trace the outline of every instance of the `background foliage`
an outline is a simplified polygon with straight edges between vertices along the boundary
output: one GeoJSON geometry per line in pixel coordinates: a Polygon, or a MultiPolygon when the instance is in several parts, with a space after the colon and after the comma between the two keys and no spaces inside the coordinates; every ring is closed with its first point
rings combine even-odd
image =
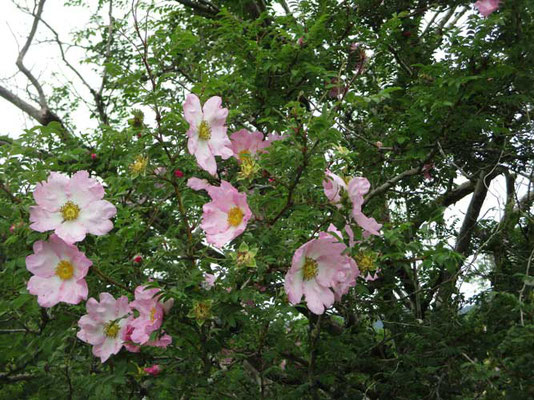
{"type": "Polygon", "coordinates": [[[86,48],[86,62],[102,73],[102,88],[95,88],[90,111],[100,124],[97,130],[80,132],[69,111],[85,104],[70,92],[44,86],[49,95],[39,124],[16,140],[0,136],[0,399],[26,398],[271,399],[533,399],[534,341],[532,273],[534,222],[531,211],[533,143],[531,114],[534,89],[534,9],[530,0],[504,0],[499,10],[486,19],[474,12],[471,1],[375,0],[340,1],[330,0],[277,1],[266,0],[134,2],[99,0],[100,8],[89,25],[76,33],[76,44],[86,48]],[[105,290],[118,297],[153,277],[175,304],[163,327],[174,339],[168,350],[148,348],[137,354],[122,351],[104,364],[91,355],[91,347],[76,338],[77,321],[85,312],[84,304],[43,309],[27,291],[25,260],[34,242],[47,236],[28,229],[28,212],[35,183],[45,179],[50,171],[73,173],[84,168],[106,183],[106,198],[118,208],[112,233],[101,237],[89,236],[80,247],[95,264],[87,278],[92,298],[105,290]],[[309,313],[303,305],[291,307],[282,287],[294,250],[333,222],[343,228],[343,214],[327,202],[321,184],[326,166],[338,174],[367,177],[373,185],[364,212],[385,223],[382,236],[363,242],[354,252],[373,251],[381,279],[360,283],[321,318],[309,313]],[[187,177],[207,177],[187,151],[181,103],[190,91],[203,99],[219,94],[229,111],[229,133],[244,128],[289,135],[260,160],[261,169],[253,179],[239,180],[236,160],[218,161],[220,176],[246,192],[255,218],[223,253],[206,246],[199,225],[202,206],[209,198],[185,187],[187,177]],[[497,206],[500,218],[487,217],[481,211],[493,179],[506,181],[506,202],[497,206]],[[258,249],[255,268],[237,267],[234,252],[242,242],[258,249]],[[483,278],[489,286],[468,302],[457,288],[460,281],[483,278]],[[210,300],[213,316],[200,326],[190,313],[194,303],[210,300]],[[470,196],[469,208],[455,219],[444,218],[446,208],[470,196]],[[128,166],[140,155],[150,159],[145,174],[133,177],[128,166]],[[218,272],[217,286],[208,292],[200,287],[204,272],[218,272]],[[145,375],[139,368],[157,363],[164,368],[158,378],[145,375]],[[152,173],[160,165],[168,170],[162,177],[152,173]],[[141,264],[131,262],[136,253],[144,257],[141,264]],[[185,177],[172,174],[179,168],[185,177]]]}

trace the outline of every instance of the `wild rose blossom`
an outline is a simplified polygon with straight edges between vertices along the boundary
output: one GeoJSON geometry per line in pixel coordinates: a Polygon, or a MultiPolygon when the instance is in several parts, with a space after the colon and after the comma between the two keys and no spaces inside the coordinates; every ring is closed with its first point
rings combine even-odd
{"type": "Polygon", "coordinates": [[[131,314],[127,296],[122,296],[117,300],[110,294],[105,292],[100,294],[100,302],[91,297],[86,304],[87,314],[81,317],[78,324],[81,329],[76,336],[81,340],[94,346],[92,351],[95,356],[100,357],[102,364],[113,354],[117,354],[124,344],[123,337],[131,314]]]}
{"type": "Polygon", "coordinates": [[[189,153],[195,156],[199,166],[215,177],[217,168],[215,156],[220,156],[226,160],[234,154],[231,148],[231,143],[227,135],[226,119],[228,114],[228,109],[221,107],[222,100],[219,96],[212,97],[206,101],[202,108],[199,98],[193,94],[188,94],[183,105],[184,116],[190,127],[187,133],[189,138],[188,143],[188,147],[189,153]]]}
{"type": "MultiPolygon", "coordinates": [[[[129,322],[125,338],[129,335],[132,342],[143,345],[149,343],[152,332],[157,331],[162,325],[164,314],[168,312],[172,306],[173,302],[172,299],[162,304],[159,298],[160,288],[148,288],[145,286],[138,286],[135,290],[135,300],[130,303],[130,309],[139,311],[139,316],[129,322]]],[[[164,339],[165,342],[172,338],[169,337],[164,339]]],[[[156,342],[155,346],[162,343],[156,342]]]]}
{"type": "Polygon", "coordinates": [[[241,129],[230,136],[232,145],[233,155],[237,160],[242,161],[247,157],[255,158],[258,153],[263,152],[275,141],[284,139],[283,137],[274,133],[268,134],[264,141],[264,136],[260,131],[251,132],[246,129],[241,129]]]}
{"type": "Polygon", "coordinates": [[[343,254],[347,247],[330,233],[322,232],[318,238],[309,241],[297,249],[292,260],[292,265],[285,277],[284,287],[291,304],[298,304],[304,295],[308,308],[315,314],[323,314],[325,309],[333,305],[335,299],[345,293],[351,285],[355,284],[354,269],[354,264],[349,257],[343,254]]]}
{"type": "Polygon", "coordinates": [[[88,232],[97,236],[107,234],[113,227],[113,223],[109,219],[116,215],[116,208],[110,202],[103,200],[104,194],[104,188],[97,180],[90,178],[88,171],[78,171],[71,178],[59,173],[51,172],[47,181],[38,183],[33,195],[37,205],[30,207],[30,227],[39,232],[44,232],[52,230],[64,241],[70,244],[83,240],[88,232]]]}
{"type": "Polygon", "coordinates": [[[222,180],[220,187],[209,185],[207,181],[196,178],[189,178],[187,185],[194,190],[206,190],[213,201],[203,205],[203,213],[201,226],[206,234],[206,240],[211,244],[218,247],[222,247],[238,236],[243,233],[252,214],[251,210],[248,206],[245,193],[241,193],[228,182],[222,180]]]}
{"type": "Polygon", "coordinates": [[[77,304],[82,300],[86,300],[88,293],[88,289],[85,277],[92,262],[73,245],[65,242],[53,233],[47,241],[36,241],[33,246],[34,253],[26,258],[26,266],[29,271],[34,274],[29,281],[27,287],[30,293],[38,296],[38,304],[43,307],[51,307],[60,302],[72,304],[77,304]]]}
{"type": "Polygon", "coordinates": [[[478,10],[482,16],[487,17],[490,15],[499,8],[500,4],[500,0],[478,0],[475,4],[475,6],[478,10]]]}

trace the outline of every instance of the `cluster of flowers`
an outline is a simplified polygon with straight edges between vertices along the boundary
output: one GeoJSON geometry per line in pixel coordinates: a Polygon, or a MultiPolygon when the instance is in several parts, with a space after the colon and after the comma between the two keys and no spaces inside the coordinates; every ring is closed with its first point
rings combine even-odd
{"type": "MultiPolygon", "coordinates": [[[[37,205],[30,207],[30,227],[39,232],[55,231],[46,241],[36,241],[33,246],[34,253],[26,257],[26,267],[33,275],[28,282],[27,287],[30,293],[38,296],[38,304],[43,307],[51,307],[59,303],[78,304],[88,296],[88,288],[85,278],[93,263],[77,248],[74,243],[84,240],[87,234],[105,235],[114,227],[110,219],[116,214],[116,208],[109,202],[103,199],[105,192],[104,188],[97,180],[90,178],[88,171],[78,171],[70,178],[60,173],[52,172],[46,181],[38,183],[33,195],[37,205]]],[[[100,303],[91,297],[86,304],[88,314],[83,316],[78,322],[81,329],[77,334],[80,339],[93,345],[93,354],[105,362],[111,354],[116,354],[123,345],[130,351],[137,352],[140,345],[165,347],[173,341],[169,335],[151,337],[161,326],[164,314],[172,306],[172,302],[160,303],[159,298],[159,289],[148,289],[140,285],[135,291],[135,300],[129,303],[127,297],[123,296],[116,300],[109,293],[100,293],[100,303]],[[132,310],[138,310],[139,316],[133,319],[132,310]]]]}
{"type": "MultiPolygon", "coordinates": [[[[289,301],[293,304],[298,304],[304,295],[308,309],[316,314],[321,314],[336,301],[340,301],[342,296],[348,292],[350,288],[356,285],[356,279],[360,276],[366,280],[376,280],[377,275],[368,274],[364,277],[355,260],[346,254],[348,248],[343,242],[342,233],[331,223],[327,231],[319,233],[318,238],[314,238],[298,248],[293,257],[291,267],[286,275],[284,285],[289,301]]],[[[347,183],[339,176],[327,170],[323,184],[324,192],[329,201],[341,209],[344,198],[348,198],[352,206],[352,216],[355,221],[363,230],[363,236],[378,235],[382,225],[377,223],[375,219],[365,216],[362,211],[364,196],[369,190],[370,186],[369,182],[366,178],[358,177],[353,178],[347,183]]],[[[354,233],[348,222],[344,229],[347,234],[350,248],[355,245],[354,233]]]]}
{"type": "MultiPolygon", "coordinates": [[[[309,309],[316,314],[321,314],[352,287],[356,284],[356,279],[361,273],[354,259],[345,255],[347,248],[340,240],[341,234],[332,224],[327,232],[320,233],[319,237],[304,244],[294,254],[292,265],[285,278],[285,289],[291,304],[298,304],[304,294],[309,309]]],[[[200,101],[196,95],[189,93],[183,106],[185,119],[191,125],[187,133],[189,138],[188,145],[189,152],[195,156],[200,167],[215,176],[217,171],[215,156],[220,156],[224,159],[234,156],[241,163],[248,163],[280,137],[276,135],[270,136],[265,140],[260,132],[252,133],[244,129],[231,135],[231,140],[227,137],[225,124],[228,110],[221,107],[221,99],[217,97],[209,98],[202,108],[200,101]]],[[[246,193],[240,193],[229,182],[222,180],[219,187],[211,185],[206,180],[193,177],[188,180],[188,186],[194,190],[206,190],[211,198],[210,202],[204,204],[201,226],[205,233],[207,242],[220,248],[243,233],[252,214],[247,202],[246,193]]],[[[374,218],[367,217],[362,213],[363,197],[369,190],[370,184],[366,178],[354,177],[347,185],[343,179],[327,170],[324,185],[325,194],[332,203],[341,208],[342,197],[346,193],[352,204],[352,216],[358,225],[364,229],[364,237],[370,234],[379,235],[380,226],[374,218]]],[[[349,238],[349,247],[354,245],[353,232],[348,223],[345,228],[349,238]]],[[[366,275],[365,280],[375,279],[376,276],[366,275]]]]}
{"type": "MultiPolygon", "coordinates": [[[[222,101],[218,96],[209,98],[202,107],[198,96],[189,93],[183,106],[184,116],[190,127],[187,132],[188,138],[188,151],[195,156],[198,165],[213,176],[217,175],[217,167],[215,156],[221,156],[224,160],[234,156],[241,165],[242,171],[247,175],[255,169],[255,159],[271,145],[274,141],[281,140],[281,136],[274,134],[269,135],[265,138],[261,132],[253,132],[243,129],[233,133],[229,139],[227,135],[226,119],[228,114],[228,109],[221,107],[222,101]]],[[[206,180],[193,177],[189,179],[187,185],[194,190],[206,190],[212,201],[203,205],[203,212],[201,228],[205,231],[207,242],[220,248],[243,233],[252,214],[247,202],[247,197],[245,193],[241,193],[229,182],[222,180],[219,187],[211,185],[206,180]]]]}

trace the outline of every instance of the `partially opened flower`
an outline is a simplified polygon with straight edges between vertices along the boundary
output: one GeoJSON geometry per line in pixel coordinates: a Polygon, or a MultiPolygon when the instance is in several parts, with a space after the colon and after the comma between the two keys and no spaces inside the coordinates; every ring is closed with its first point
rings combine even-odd
{"type": "Polygon", "coordinates": [[[109,219],[116,215],[116,209],[110,202],[103,200],[104,194],[104,187],[94,179],[90,178],[87,171],[78,171],[70,178],[62,174],[53,172],[49,175],[48,180],[38,183],[33,195],[37,205],[30,207],[30,227],[39,232],[54,230],[57,235],[67,243],[73,243],[83,240],[88,232],[97,236],[107,234],[113,227],[113,223],[109,219]]]}
{"type": "Polygon", "coordinates": [[[356,260],[359,268],[361,272],[361,277],[366,281],[373,281],[379,278],[378,273],[380,272],[380,268],[376,264],[377,254],[372,252],[366,251],[362,251],[356,256],[356,260]]]}
{"type": "Polygon", "coordinates": [[[143,369],[145,373],[150,374],[148,375],[156,376],[160,373],[162,369],[161,368],[158,364],[156,364],[150,367],[146,367],[143,369]]]}
{"type": "Polygon", "coordinates": [[[246,229],[247,223],[252,215],[250,208],[248,206],[245,192],[241,193],[228,182],[223,180],[220,187],[209,185],[206,181],[195,178],[190,178],[187,185],[195,190],[205,189],[213,200],[203,205],[203,213],[201,226],[206,234],[206,240],[210,243],[220,248],[241,234],[246,229]]]}
{"type": "Polygon", "coordinates": [[[279,140],[283,140],[283,136],[273,133],[269,134],[264,139],[264,135],[259,131],[251,132],[246,129],[242,129],[234,133],[230,136],[232,144],[233,156],[240,161],[242,161],[247,158],[251,158],[254,159],[258,153],[265,152],[268,147],[272,145],[272,143],[279,140]]]}
{"type": "Polygon", "coordinates": [[[343,179],[339,176],[333,173],[327,169],[325,172],[325,179],[323,180],[323,184],[324,192],[329,201],[334,204],[339,208],[341,207],[341,199],[342,191],[347,191],[347,185],[343,179]]]}
{"type": "Polygon", "coordinates": [[[209,290],[215,285],[216,277],[214,274],[210,274],[206,273],[204,276],[204,280],[201,284],[202,288],[206,290],[209,290]]]}
{"type": "Polygon", "coordinates": [[[164,315],[172,306],[172,299],[164,303],[160,302],[160,288],[148,288],[145,286],[138,286],[135,290],[135,300],[130,303],[130,309],[139,311],[139,315],[129,323],[129,328],[133,328],[129,333],[132,342],[143,345],[149,343],[151,334],[159,329],[162,324],[164,315]]]}
{"type": "Polygon", "coordinates": [[[191,125],[187,133],[189,138],[188,143],[188,149],[191,155],[195,155],[198,165],[212,175],[216,175],[217,168],[215,156],[220,156],[226,160],[234,154],[231,148],[231,143],[227,135],[226,119],[228,114],[228,109],[221,107],[222,100],[219,96],[212,97],[206,101],[202,108],[199,98],[193,94],[189,94],[183,106],[185,119],[191,125]]]}
{"type": "Polygon", "coordinates": [[[27,287],[30,293],[38,296],[38,303],[43,307],[50,307],[62,302],[73,304],[77,304],[82,300],[86,300],[88,293],[88,289],[85,277],[92,262],[73,245],[65,242],[53,233],[47,241],[36,241],[33,246],[34,253],[26,258],[27,269],[34,274],[29,281],[27,287]]]}
{"type": "Polygon", "coordinates": [[[129,319],[131,313],[127,296],[122,296],[116,300],[108,293],[100,293],[100,302],[91,297],[87,302],[86,307],[88,313],[80,318],[78,324],[81,329],[76,336],[81,340],[94,346],[92,351],[95,356],[100,357],[102,363],[106,361],[112,354],[118,354],[124,343],[123,338],[129,319]]]}
{"type": "Polygon", "coordinates": [[[362,207],[364,200],[363,196],[370,190],[370,183],[366,178],[360,177],[355,177],[348,183],[348,193],[353,205],[352,215],[357,224],[367,232],[374,235],[380,235],[379,230],[381,229],[382,225],[378,223],[374,218],[365,216],[362,211],[362,207]]]}
{"type": "Polygon", "coordinates": [[[293,257],[291,267],[286,275],[284,286],[290,303],[295,304],[299,303],[304,295],[308,307],[314,314],[321,314],[334,303],[335,297],[332,289],[339,285],[340,275],[346,272],[351,268],[349,257],[342,254],[347,247],[331,234],[322,232],[317,239],[312,239],[297,249],[293,257]]]}
{"type": "Polygon", "coordinates": [[[482,16],[487,17],[499,8],[500,2],[500,0],[478,0],[475,4],[475,6],[478,10],[482,16]]]}

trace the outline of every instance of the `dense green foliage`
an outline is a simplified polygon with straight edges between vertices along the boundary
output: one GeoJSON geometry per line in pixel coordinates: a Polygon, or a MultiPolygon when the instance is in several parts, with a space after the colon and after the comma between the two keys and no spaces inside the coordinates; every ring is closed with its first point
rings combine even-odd
{"type": "Polygon", "coordinates": [[[134,2],[113,1],[115,17],[110,28],[105,19],[108,1],[100,0],[101,10],[76,38],[87,50],[87,62],[105,71],[103,91],[91,112],[101,125],[92,132],[80,132],[69,115],[80,99],[55,94],[49,105],[62,120],[33,128],[16,140],[0,139],[0,399],[138,399],[530,399],[534,397],[534,304],[533,283],[534,225],[531,188],[534,141],[531,118],[534,90],[534,8],[530,0],[504,0],[498,11],[483,19],[469,1],[375,0],[312,0],[277,2],[269,0],[134,2]],[[85,312],[85,303],[41,308],[25,288],[30,275],[24,264],[34,242],[48,236],[29,229],[28,215],[34,185],[56,170],[70,174],[86,169],[106,182],[106,198],[119,209],[109,235],[88,237],[79,247],[95,263],[87,278],[90,298],[106,290],[117,297],[152,279],[176,302],[163,326],[174,339],[168,350],[148,348],[137,354],[123,350],[104,364],[91,355],[91,347],[76,338],[77,321],[85,312]],[[352,253],[373,252],[380,279],[359,284],[321,317],[289,304],[282,284],[295,250],[332,222],[342,229],[346,212],[328,204],[321,185],[326,167],[343,176],[366,176],[373,186],[364,211],[385,224],[381,236],[364,240],[352,253]],[[218,160],[219,175],[246,193],[255,217],[223,253],[207,246],[199,225],[206,194],[188,189],[186,179],[195,176],[218,182],[200,169],[187,151],[182,102],[191,91],[203,100],[218,94],[229,111],[229,133],[244,128],[288,134],[260,159],[260,169],[251,179],[240,179],[236,159],[218,160]],[[497,204],[499,219],[480,211],[493,196],[487,190],[494,178],[506,183],[505,204],[497,204]],[[459,282],[483,278],[489,286],[468,303],[460,292],[459,282]],[[235,252],[242,242],[257,250],[255,267],[237,266],[235,252]],[[211,303],[211,318],[200,325],[190,313],[196,301],[211,303]],[[468,208],[454,218],[445,218],[445,209],[471,195],[468,208]],[[208,292],[200,287],[204,272],[219,272],[216,286],[208,292]],[[140,156],[149,157],[146,172],[135,177],[129,166],[140,156]],[[142,373],[142,367],[158,363],[164,370],[157,378],[142,373]],[[166,166],[167,175],[156,176],[153,169],[166,166]],[[144,257],[141,265],[131,262],[136,253],[144,257]],[[172,174],[179,168],[185,177],[172,174]]]}

